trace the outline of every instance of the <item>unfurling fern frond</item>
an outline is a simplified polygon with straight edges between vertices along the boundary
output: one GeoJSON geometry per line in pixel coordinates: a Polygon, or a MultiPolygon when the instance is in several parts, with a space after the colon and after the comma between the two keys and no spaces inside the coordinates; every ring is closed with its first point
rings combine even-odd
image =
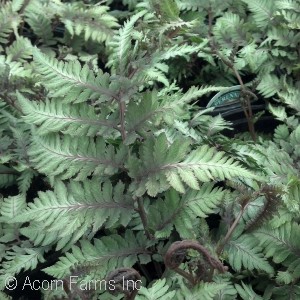
{"type": "Polygon", "coordinates": [[[137,196],[143,195],[146,191],[151,196],[155,196],[160,192],[167,190],[171,186],[182,194],[186,191],[183,183],[187,184],[190,188],[199,190],[199,182],[207,182],[211,180],[222,180],[234,177],[243,177],[254,178],[255,175],[240,166],[238,162],[229,157],[226,157],[223,152],[217,152],[214,148],[210,148],[206,145],[200,147],[200,148],[189,153],[189,141],[176,140],[172,145],[168,145],[168,141],[164,133],[155,139],[150,139],[144,144],[140,152],[140,160],[133,156],[129,160],[128,164],[129,174],[134,180],[131,189],[137,196]]]}
{"type": "Polygon", "coordinates": [[[62,140],[58,135],[49,135],[42,138],[35,137],[34,141],[31,146],[29,154],[34,167],[41,172],[51,177],[58,176],[62,179],[68,179],[77,175],[76,180],[83,180],[92,174],[101,176],[106,175],[114,175],[118,170],[123,168],[124,160],[126,153],[125,147],[123,146],[116,152],[114,147],[110,145],[106,145],[105,141],[101,138],[97,138],[95,142],[93,139],[83,137],[77,138],[67,135],[66,134],[62,140]]]}
{"type": "Polygon", "coordinates": [[[90,268],[91,272],[95,271],[98,277],[94,278],[104,278],[111,271],[120,267],[132,267],[137,262],[145,263],[149,262],[151,252],[147,248],[147,242],[146,238],[142,232],[139,233],[135,236],[132,231],[127,230],[123,238],[121,235],[112,235],[103,237],[100,239],[94,239],[93,244],[85,239],[80,242],[80,247],[77,246],[73,246],[71,252],[69,252],[56,263],[52,266],[44,269],[46,273],[57,278],[62,278],[78,268],[90,268]]]}

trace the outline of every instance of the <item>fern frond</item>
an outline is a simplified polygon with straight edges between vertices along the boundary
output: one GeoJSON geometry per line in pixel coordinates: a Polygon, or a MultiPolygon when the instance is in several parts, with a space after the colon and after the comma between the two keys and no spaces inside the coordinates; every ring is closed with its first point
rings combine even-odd
{"type": "Polygon", "coordinates": [[[231,240],[228,245],[226,250],[228,254],[228,259],[230,264],[236,271],[240,271],[244,268],[251,271],[255,269],[264,271],[269,274],[275,273],[273,269],[266,259],[262,253],[262,248],[258,247],[257,244],[258,243],[257,239],[249,235],[244,234],[235,240],[231,240]]]}
{"type": "MultiPolygon", "coordinates": [[[[281,199],[279,191],[274,187],[270,186],[266,186],[262,188],[262,193],[264,194],[264,198],[261,206],[256,208],[256,211],[249,222],[246,225],[247,230],[252,230],[261,226],[269,220],[273,218],[272,217],[278,213],[278,210],[281,205],[281,199]]],[[[253,202],[256,202],[259,198],[258,199],[253,202]]]]}
{"type": "Polygon", "coordinates": [[[298,115],[300,112],[300,105],[298,100],[300,96],[300,92],[298,89],[294,88],[290,88],[285,92],[279,92],[278,94],[282,101],[288,105],[288,106],[297,111],[298,115]]]}
{"type": "Polygon", "coordinates": [[[200,131],[205,135],[209,137],[215,135],[215,134],[220,132],[225,129],[232,130],[232,126],[230,128],[231,122],[227,121],[220,115],[214,116],[216,117],[209,116],[205,115],[207,116],[201,116],[200,118],[196,117],[192,119],[193,126],[198,126],[200,131]]]}
{"type": "Polygon", "coordinates": [[[15,148],[13,151],[13,157],[19,161],[19,171],[23,171],[26,169],[30,168],[29,164],[29,156],[28,154],[30,141],[31,139],[31,134],[29,126],[18,120],[17,122],[10,127],[11,132],[14,139],[14,144],[15,148]]]}
{"type": "Polygon", "coordinates": [[[4,289],[5,280],[9,277],[14,276],[19,273],[23,270],[32,270],[36,268],[39,262],[43,263],[45,260],[43,256],[47,248],[30,248],[23,244],[23,247],[19,246],[14,246],[12,250],[7,252],[2,263],[0,273],[0,290],[4,289]]]}
{"type": "Polygon", "coordinates": [[[274,95],[275,93],[280,91],[280,83],[278,78],[274,75],[267,74],[262,77],[261,81],[257,87],[257,90],[265,97],[270,97],[274,95]]]}
{"type": "Polygon", "coordinates": [[[218,284],[226,284],[226,286],[220,290],[214,298],[214,300],[227,300],[236,299],[237,295],[237,292],[235,287],[231,280],[231,276],[226,274],[219,274],[214,276],[213,281],[218,284]]]}
{"type": "MultiPolygon", "coordinates": [[[[59,230],[53,231],[55,230],[49,231],[41,231],[41,223],[37,222],[31,221],[29,226],[20,228],[20,233],[34,243],[35,247],[40,246],[52,246],[56,245],[55,250],[60,251],[65,251],[69,250],[72,245],[77,242],[79,238],[88,233],[86,227],[82,227],[81,230],[76,230],[75,232],[61,236],[59,230]]],[[[78,225],[75,220],[73,225],[78,225]]]]}
{"type": "Polygon", "coordinates": [[[126,122],[127,138],[127,143],[128,143],[136,138],[137,134],[142,135],[146,134],[151,127],[153,123],[159,125],[163,119],[168,120],[173,120],[179,115],[183,113],[182,108],[182,103],[175,101],[169,97],[164,97],[165,102],[161,103],[156,91],[152,92],[145,93],[141,96],[141,100],[138,102],[131,101],[128,105],[127,112],[125,118],[126,122]]]}
{"type": "Polygon", "coordinates": [[[106,145],[104,140],[101,138],[97,138],[95,142],[91,139],[82,137],[77,138],[67,135],[66,134],[62,140],[58,135],[51,135],[41,138],[35,137],[30,149],[29,154],[31,161],[36,169],[45,174],[49,175],[50,177],[57,176],[64,180],[77,175],[76,180],[83,180],[92,174],[97,175],[114,175],[118,170],[123,168],[124,159],[126,154],[126,147],[121,147],[116,153],[114,147],[110,145],[106,145]]]}
{"type": "Polygon", "coordinates": [[[40,135],[44,135],[53,132],[60,132],[67,134],[78,136],[94,136],[99,135],[112,137],[113,133],[117,137],[119,134],[117,130],[117,121],[111,118],[115,116],[110,116],[110,111],[104,107],[98,115],[92,106],[84,105],[80,104],[74,105],[65,104],[56,100],[41,102],[36,103],[27,99],[19,93],[17,93],[18,99],[22,110],[25,115],[24,118],[28,124],[32,124],[39,125],[37,132],[40,135]]]}
{"type": "Polygon", "coordinates": [[[188,58],[191,54],[196,53],[204,46],[200,45],[190,45],[184,44],[182,45],[174,45],[171,47],[166,49],[161,53],[160,58],[162,60],[167,60],[171,58],[178,57],[183,57],[188,58]]]}
{"type": "Polygon", "coordinates": [[[5,188],[10,186],[16,183],[17,175],[16,175],[14,170],[8,169],[10,168],[5,167],[5,172],[3,169],[4,166],[0,165],[0,188],[5,188]]]}
{"type": "Polygon", "coordinates": [[[134,180],[131,189],[138,197],[147,192],[151,196],[156,196],[158,192],[163,192],[171,186],[176,190],[182,193],[185,193],[184,183],[193,189],[199,190],[199,182],[207,182],[211,180],[222,180],[238,176],[241,177],[253,178],[256,176],[242,167],[230,157],[226,157],[223,152],[216,152],[214,148],[210,148],[206,145],[202,146],[198,149],[193,151],[188,154],[189,146],[189,141],[176,140],[173,144],[169,146],[165,134],[162,134],[155,139],[157,140],[150,139],[144,143],[140,152],[140,162],[135,156],[130,158],[128,164],[129,174],[134,180]]]}
{"type": "Polygon", "coordinates": [[[45,289],[41,290],[42,295],[42,299],[45,300],[62,299],[67,298],[68,296],[64,289],[63,284],[60,284],[59,280],[55,287],[55,289],[45,289]]]}
{"type": "Polygon", "coordinates": [[[132,53],[130,51],[132,48],[132,37],[134,29],[134,26],[138,19],[145,15],[146,11],[141,11],[134,15],[126,22],[125,22],[123,26],[108,44],[111,48],[111,54],[108,60],[107,67],[111,67],[115,70],[117,70],[118,74],[124,74],[127,68],[131,58],[132,53]]]}
{"type": "Polygon", "coordinates": [[[182,10],[202,11],[205,5],[205,4],[197,0],[183,0],[185,1],[180,0],[179,2],[178,0],[178,5],[181,11],[182,10]]]}
{"type": "Polygon", "coordinates": [[[39,3],[35,3],[35,9],[33,10],[26,10],[25,13],[25,17],[26,23],[28,23],[35,34],[41,40],[44,45],[50,46],[56,44],[53,33],[51,19],[49,16],[44,14],[43,11],[45,7],[39,3]]]}
{"type": "Polygon", "coordinates": [[[276,282],[279,284],[282,284],[287,285],[292,283],[296,278],[294,278],[290,272],[286,271],[278,271],[276,278],[276,282]]]}
{"type": "Polygon", "coordinates": [[[297,12],[300,12],[300,6],[299,1],[295,0],[277,0],[276,2],[276,6],[278,9],[289,10],[293,10],[297,12]]]}
{"type": "Polygon", "coordinates": [[[19,37],[16,41],[6,48],[6,53],[7,57],[6,62],[9,63],[13,61],[21,62],[23,63],[25,62],[32,57],[32,49],[33,47],[31,43],[28,39],[23,37],[19,37]]]}
{"type": "Polygon", "coordinates": [[[187,122],[177,121],[179,120],[174,120],[173,122],[173,126],[170,128],[166,128],[160,131],[165,133],[169,141],[173,142],[180,135],[184,136],[182,137],[190,138],[194,141],[198,142],[203,141],[203,138],[201,137],[201,133],[193,128],[191,128],[191,124],[187,122]]]}
{"type": "Polygon", "coordinates": [[[83,34],[85,41],[90,39],[99,43],[103,42],[112,38],[114,33],[112,29],[120,27],[119,26],[117,19],[108,13],[109,7],[107,6],[99,6],[99,5],[88,8],[83,6],[79,3],[74,3],[72,4],[66,4],[61,14],[61,20],[65,25],[66,29],[70,32],[71,36],[83,34]]]}
{"type": "Polygon", "coordinates": [[[14,10],[13,3],[11,2],[8,2],[4,3],[0,3],[0,43],[5,44],[8,42],[8,38],[10,33],[14,32],[18,38],[18,34],[17,29],[21,21],[21,18],[19,14],[14,10]]]}
{"type": "Polygon", "coordinates": [[[85,239],[80,242],[80,247],[76,246],[72,246],[72,251],[67,253],[66,256],[60,258],[59,262],[50,267],[43,269],[46,273],[57,278],[62,278],[70,273],[72,269],[74,269],[86,266],[87,267],[94,268],[97,273],[98,278],[103,278],[111,271],[119,267],[132,267],[136,262],[140,261],[144,263],[150,259],[150,254],[151,252],[146,249],[146,238],[142,232],[138,233],[136,237],[131,231],[126,231],[124,237],[117,235],[112,235],[103,237],[100,239],[94,239],[93,244],[85,239]]]}
{"type": "Polygon", "coordinates": [[[153,300],[160,299],[171,300],[174,298],[176,291],[170,291],[170,287],[166,283],[166,279],[161,279],[154,282],[154,284],[149,288],[141,287],[136,298],[138,300],[153,300]]]}
{"type": "Polygon", "coordinates": [[[253,299],[258,300],[262,300],[264,299],[255,293],[250,285],[247,285],[242,282],[242,284],[241,285],[237,284],[235,284],[235,287],[242,299],[245,300],[253,299]]]}
{"type": "MultiPolygon", "coordinates": [[[[29,203],[27,208],[14,219],[14,222],[28,222],[32,221],[39,223],[39,227],[45,235],[57,232],[57,236],[62,237],[68,236],[76,232],[77,238],[80,239],[80,233],[85,231],[91,228],[93,233],[97,231],[103,226],[106,228],[116,227],[121,225],[126,227],[131,219],[134,211],[133,202],[128,196],[124,195],[124,185],[120,181],[114,188],[110,182],[106,182],[101,185],[98,180],[87,180],[83,184],[76,182],[71,182],[67,188],[63,183],[56,183],[55,191],[39,192],[38,196],[33,203],[29,203]]],[[[35,238],[35,244],[40,244],[45,245],[45,240],[41,241],[35,238]]],[[[30,227],[25,230],[29,233],[30,227]]]]}
{"type": "Polygon", "coordinates": [[[176,99],[171,95],[160,95],[155,91],[142,94],[141,96],[141,100],[138,102],[131,101],[128,105],[127,112],[125,118],[126,122],[127,138],[126,137],[127,143],[133,142],[137,137],[137,135],[143,136],[147,135],[147,133],[154,124],[158,126],[163,123],[163,121],[172,126],[177,119],[181,118],[185,114],[184,107],[185,104],[180,99],[176,99]]]}
{"type": "MultiPolygon", "coordinates": [[[[293,263],[297,261],[299,264],[300,254],[299,256],[300,242],[300,227],[298,223],[292,222],[290,223],[288,222],[277,228],[272,228],[268,227],[262,228],[254,232],[254,234],[260,242],[260,246],[262,247],[266,257],[268,258],[272,257],[272,260],[276,263],[280,263],[289,268],[289,267],[294,268],[293,263]]],[[[300,272],[298,273],[300,278],[300,272]]]]}
{"type": "Polygon", "coordinates": [[[175,0],[164,0],[160,1],[156,0],[151,0],[150,3],[156,13],[157,17],[165,22],[168,22],[174,20],[178,20],[179,18],[179,9],[175,0]]]}
{"type": "Polygon", "coordinates": [[[281,121],[285,121],[287,118],[287,114],[285,108],[281,106],[274,106],[270,104],[269,103],[268,107],[270,111],[274,116],[277,119],[281,121]]]}
{"type": "Polygon", "coordinates": [[[157,238],[169,237],[174,226],[182,238],[196,238],[190,234],[193,232],[194,223],[193,221],[198,217],[205,218],[210,214],[216,212],[217,208],[225,196],[225,191],[220,188],[214,188],[214,185],[210,183],[201,184],[199,191],[190,190],[183,195],[179,195],[176,191],[172,189],[167,192],[165,196],[165,200],[160,200],[149,206],[149,218],[150,222],[149,225],[157,238]]]}
{"type": "Polygon", "coordinates": [[[225,12],[221,17],[217,19],[216,23],[213,27],[213,32],[215,37],[219,44],[230,49],[232,49],[236,41],[241,41],[241,43],[245,44],[249,38],[246,25],[243,19],[241,19],[239,15],[229,12],[225,12]]]}
{"type": "Polygon", "coordinates": [[[86,63],[82,68],[79,61],[77,60],[65,63],[54,58],[47,56],[36,50],[34,53],[36,67],[36,71],[40,74],[43,84],[49,89],[51,97],[64,97],[64,102],[67,103],[73,102],[74,103],[79,103],[87,101],[88,99],[92,100],[96,100],[99,102],[103,102],[116,97],[116,96],[109,88],[109,74],[100,73],[96,76],[86,63]]]}
{"type": "Polygon", "coordinates": [[[253,18],[257,26],[261,28],[265,28],[272,20],[276,7],[274,1],[262,0],[253,0],[250,2],[246,0],[242,0],[243,2],[247,4],[249,8],[253,15],[253,18]]]}
{"type": "Polygon", "coordinates": [[[19,216],[19,215],[26,207],[26,200],[24,194],[20,194],[20,195],[9,197],[4,199],[3,202],[0,202],[0,222],[5,222],[10,223],[13,219],[15,223],[15,218],[19,216]]]}
{"type": "Polygon", "coordinates": [[[240,49],[238,57],[235,62],[235,65],[237,69],[242,69],[246,66],[244,65],[247,64],[252,72],[255,73],[262,70],[262,66],[267,63],[269,56],[268,51],[264,49],[259,49],[257,45],[254,43],[253,43],[245,45],[241,50],[240,49]]]}
{"type": "Polygon", "coordinates": [[[199,87],[195,86],[190,87],[187,92],[183,94],[179,101],[181,101],[185,103],[191,102],[193,100],[199,98],[204,95],[213,92],[218,92],[228,90],[228,87],[224,87],[208,86],[203,86],[199,87]]]}
{"type": "Polygon", "coordinates": [[[19,191],[22,194],[26,194],[30,187],[32,183],[33,179],[37,174],[34,170],[30,169],[25,169],[21,174],[17,179],[17,180],[19,191]]]}
{"type": "MultiPolygon", "coordinates": [[[[299,33],[294,32],[288,28],[281,28],[273,27],[269,30],[268,35],[268,39],[267,37],[266,42],[273,41],[277,41],[274,43],[276,47],[277,46],[287,47],[288,46],[292,48],[296,48],[299,42],[300,37],[299,33]]],[[[288,56],[288,52],[282,50],[282,52],[277,52],[280,53],[284,56],[288,56]]],[[[294,60],[298,59],[294,56],[295,57],[291,56],[289,58],[293,60],[294,60]]],[[[272,52],[277,55],[279,55],[275,52],[272,52]]]]}
{"type": "Polygon", "coordinates": [[[168,70],[168,66],[165,64],[160,63],[156,63],[155,65],[149,66],[142,72],[143,76],[147,79],[150,84],[154,82],[155,81],[163,83],[165,86],[169,86],[169,81],[167,77],[166,78],[166,74],[168,70]]]}
{"type": "Polygon", "coordinates": [[[9,77],[15,77],[28,78],[32,77],[32,69],[30,65],[26,65],[18,61],[9,61],[11,62],[5,61],[5,56],[1,56],[0,54],[0,65],[4,65],[6,69],[7,67],[9,77]]]}
{"type": "Polygon", "coordinates": [[[209,300],[215,299],[214,297],[218,294],[220,290],[226,288],[227,284],[225,283],[215,283],[213,282],[209,283],[205,282],[201,282],[196,286],[192,289],[188,288],[187,287],[182,285],[181,284],[180,289],[176,294],[175,299],[178,300],[194,300],[198,299],[209,300]]]}
{"type": "MultiPolygon", "coordinates": [[[[284,11],[280,14],[282,14],[287,23],[287,25],[290,29],[294,29],[299,30],[300,28],[300,23],[299,12],[296,12],[284,11]]],[[[299,39],[299,34],[298,37],[299,39]]]]}
{"type": "Polygon", "coordinates": [[[298,157],[300,156],[300,152],[298,146],[299,148],[300,142],[300,128],[298,125],[297,128],[291,132],[290,137],[290,143],[293,150],[294,157],[298,157]]]}
{"type": "Polygon", "coordinates": [[[291,285],[286,285],[279,287],[274,288],[273,292],[274,296],[274,299],[279,300],[292,299],[296,299],[300,297],[300,286],[298,285],[293,284],[291,285]]]}
{"type": "Polygon", "coordinates": [[[3,292],[0,291],[0,299],[3,300],[11,300],[12,298],[3,292]]]}

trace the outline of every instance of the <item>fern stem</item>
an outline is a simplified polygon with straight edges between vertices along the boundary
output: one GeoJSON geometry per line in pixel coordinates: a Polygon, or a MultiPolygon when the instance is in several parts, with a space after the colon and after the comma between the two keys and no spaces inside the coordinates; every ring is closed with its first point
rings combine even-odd
{"type": "Polygon", "coordinates": [[[138,212],[140,216],[145,232],[145,236],[146,235],[148,239],[153,240],[153,236],[151,234],[148,229],[148,222],[147,217],[141,197],[137,199],[138,207],[138,212]]]}
{"type": "Polygon", "coordinates": [[[27,6],[30,4],[31,0],[25,0],[19,12],[21,14],[23,14],[27,6]]]}
{"type": "Polygon", "coordinates": [[[125,102],[120,99],[119,102],[120,118],[120,126],[121,126],[120,130],[123,142],[126,140],[126,136],[125,121],[125,102]]]}
{"type": "Polygon", "coordinates": [[[225,246],[228,242],[232,235],[240,220],[245,210],[246,206],[239,212],[239,213],[235,220],[229,229],[222,243],[220,243],[216,250],[217,255],[219,256],[222,252],[225,246]]]}
{"type": "MultiPolygon", "coordinates": [[[[247,120],[248,126],[249,131],[252,138],[255,143],[256,141],[256,137],[254,125],[253,120],[253,113],[250,99],[248,93],[250,93],[246,88],[242,79],[238,71],[234,66],[235,65],[231,64],[231,68],[233,71],[241,87],[242,94],[244,94],[246,99],[246,108],[244,104],[245,103],[241,103],[245,115],[247,120]]],[[[255,98],[257,96],[251,92],[252,96],[253,94],[255,98]]]]}
{"type": "MultiPolygon", "coordinates": [[[[241,210],[233,223],[230,227],[226,235],[221,243],[217,246],[216,251],[217,256],[219,257],[222,252],[223,251],[225,246],[228,242],[230,239],[242,216],[247,206],[247,203],[241,210]]],[[[214,268],[213,267],[208,277],[209,279],[209,281],[211,281],[213,276],[214,270],[214,268]]]]}
{"type": "Polygon", "coordinates": [[[151,276],[148,271],[146,267],[145,269],[145,266],[140,263],[137,263],[141,271],[145,277],[146,279],[149,283],[152,281],[151,276]]]}
{"type": "Polygon", "coordinates": [[[8,170],[6,171],[0,171],[0,175],[19,175],[20,173],[16,171],[12,170],[8,170]]]}
{"type": "Polygon", "coordinates": [[[213,37],[212,33],[213,19],[212,9],[210,7],[208,10],[208,35],[210,43],[210,47],[211,47],[213,53],[220,58],[222,62],[232,70],[239,83],[241,87],[241,95],[244,95],[246,100],[246,106],[241,100],[241,105],[243,109],[247,121],[249,132],[253,141],[256,142],[256,135],[253,120],[253,115],[251,103],[249,95],[254,96],[252,97],[257,98],[255,94],[247,90],[243,81],[238,71],[235,67],[232,61],[231,61],[226,58],[220,53],[214,40],[213,37]]]}
{"type": "Polygon", "coordinates": [[[195,279],[192,275],[177,267],[178,268],[174,268],[173,270],[180,275],[185,278],[193,285],[195,285],[196,284],[195,279]]]}
{"type": "MultiPolygon", "coordinates": [[[[149,240],[153,240],[154,239],[153,235],[149,232],[148,227],[148,220],[147,215],[145,211],[143,203],[141,198],[139,198],[137,199],[138,207],[138,212],[140,216],[143,226],[145,233],[145,234],[149,240]]],[[[155,270],[159,277],[161,277],[163,273],[160,265],[158,262],[154,261],[154,266],[155,270]]],[[[150,248],[152,252],[156,252],[155,251],[154,247],[152,247],[150,248]]]]}

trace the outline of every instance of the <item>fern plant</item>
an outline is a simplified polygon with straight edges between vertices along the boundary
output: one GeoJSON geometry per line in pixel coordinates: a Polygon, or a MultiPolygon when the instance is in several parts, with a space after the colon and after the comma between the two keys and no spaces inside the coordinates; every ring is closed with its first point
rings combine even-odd
{"type": "Polygon", "coordinates": [[[14,0],[0,2],[0,241],[0,299],[141,299],[288,299],[297,299],[300,293],[299,278],[299,142],[299,38],[298,1],[244,0],[220,1],[101,1],[14,0]],[[214,93],[226,90],[232,83],[241,85],[240,101],[250,132],[229,138],[225,133],[232,128],[232,123],[201,105],[214,93]],[[252,101],[260,97],[268,102],[268,109],[281,124],[268,136],[255,128],[258,117],[252,113],[252,101]]]}

